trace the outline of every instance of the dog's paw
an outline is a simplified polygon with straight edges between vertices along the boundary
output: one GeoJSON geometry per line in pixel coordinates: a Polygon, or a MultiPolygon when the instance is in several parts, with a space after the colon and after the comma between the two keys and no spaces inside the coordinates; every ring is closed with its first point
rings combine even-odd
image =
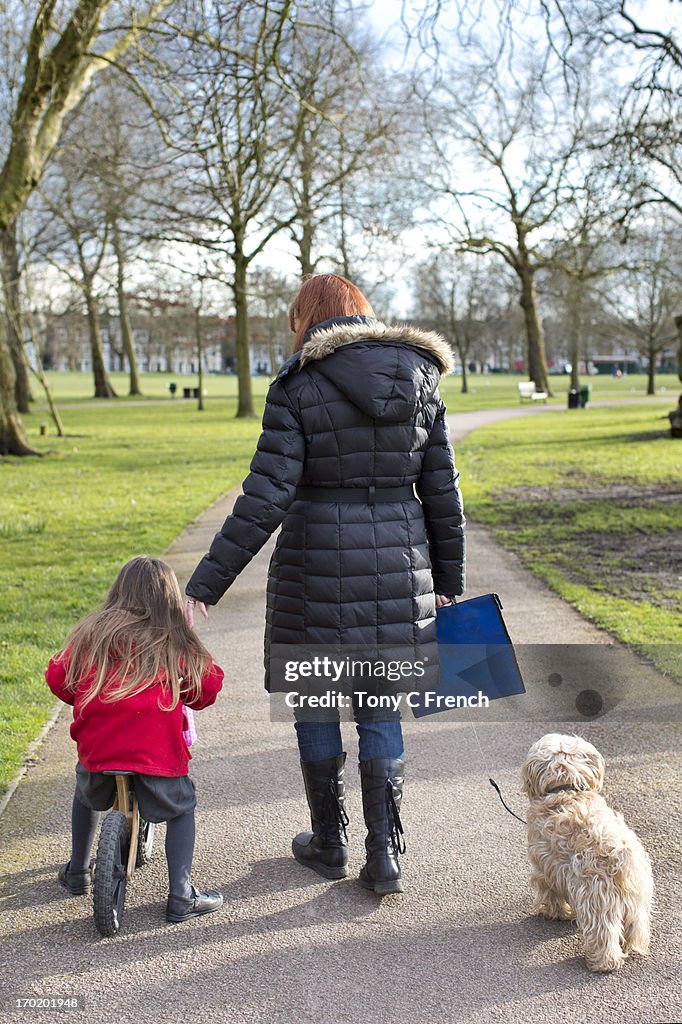
{"type": "Polygon", "coordinates": [[[649,952],[649,945],[648,943],[645,945],[627,945],[625,950],[626,954],[631,954],[644,957],[648,956],[649,952]]]}
{"type": "Polygon", "coordinates": [[[536,905],[535,910],[536,914],[546,919],[553,920],[561,920],[568,921],[575,920],[575,912],[567,903],[559,902],[549,902],[545,901],[536,905]]]}
{"type": "Polygon", "coordinates": [[[625,956],[612,956],[598,959],[586,956],[586,964],[589,970],[595,973],[609,973],[619,970],[622,966],[625,960],[625,956]]]}

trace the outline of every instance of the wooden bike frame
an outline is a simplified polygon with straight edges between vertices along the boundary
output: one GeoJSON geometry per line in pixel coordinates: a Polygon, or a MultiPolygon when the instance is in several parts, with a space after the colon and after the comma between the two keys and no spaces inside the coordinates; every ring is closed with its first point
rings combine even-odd
{"type": "Polygon", "coordinates": [[[113,809],[118,810],[125,815],[128,822],[130,838],[130,843],[126,874],[128,881],[132,878],[135,868],[139,831],[139,812],[137,799],[130,784],[130,776],[124,775],[116,775],[116,796],[113,809]]]}

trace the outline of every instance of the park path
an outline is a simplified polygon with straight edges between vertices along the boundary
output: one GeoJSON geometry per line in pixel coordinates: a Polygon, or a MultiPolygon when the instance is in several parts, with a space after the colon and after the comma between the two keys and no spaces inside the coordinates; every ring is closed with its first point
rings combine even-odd
{"type": "MultiPolygon", "coordinates": [[[[262,684],[264,582],[272,541],[250,564],[200,630],[226,673],[226,686],[216,707],[200,713],[193,771],[199,796],[195,881],[221,887],[227,900],[223,912],[180,926],[165,925],[166,874],[161,840],[153,861],[130,885],[123,934],[114,940],[97,939],[88,898],[70,899],[55,882],[56,869],[67,857],[74,754],[68,734],[69,715],[62,714],[0,820],[0,1021],[52,1020],[53,1011],[12,1011],[11,996],[78,996],[85,1004],[71,1019],[94,1024],[216,1020],[230,1024],[483,1024],[494,1023],[664,1024],[682,1019],[678,877],[679,831],[679,779],[678,690],[579,616],[476,525],[469,526],[468,593],[500,592],[509,626],[517,643],[534,712],[521,720],[472,723],[441,718],[406,724],[407,777],[403,810],[409,851],[404,859],[405,895],[380,901],[357,885],[363,837],[354,729],[346,725],[352,875],[330,884],[296,864],[290,856],[290,836],[306,824],[306,808],[291,726],[271,723],[262,684]],[[486,781],[491,772],[514,807],[523,812],[517,770],[531,741],[552,727],[586,679],[594,652],[607,658],[600,681],[610,710],[597,720],[559,726],[595,741],[607,758],[607,795],[641,836],[653,860],[658,893],[652,956],[645,962],[633,959],[614,977],[588,974],[573,925],[530,918],[524,828],[504,811],[486,781]],[[548,688],[548,674],[561,669],[564,692],[548,688]]],[[[208,509],[178,538],[165,555],[184,582],[237,496],[236,489],[208,509]]],[[[453,438],[503,416],[497,410],[449,417],[453,438]]]]}

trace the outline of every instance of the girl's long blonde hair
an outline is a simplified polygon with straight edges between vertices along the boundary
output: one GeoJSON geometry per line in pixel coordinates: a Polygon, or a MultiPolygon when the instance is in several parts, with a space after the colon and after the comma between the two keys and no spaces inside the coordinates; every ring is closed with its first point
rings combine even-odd
{"type": "Polygon", "coordinates": [[[201,695],[201,681],[211,661],[209,653],[184,619],[182,596],[174,571],[162,560],[140,555],[132,559],[120,570],[101,607],[88,615],[71,630],[61,656],[68,655],[65,686],[74,694],[85,677],[94,676],[83,701],[83,707],[100,694],[103,701],[114,702],[143,691],[162,680],[164,697],[170,695],[170,701],[158,705],[168,711],[175,708],[180,700],[190,703],[201,695]]]}

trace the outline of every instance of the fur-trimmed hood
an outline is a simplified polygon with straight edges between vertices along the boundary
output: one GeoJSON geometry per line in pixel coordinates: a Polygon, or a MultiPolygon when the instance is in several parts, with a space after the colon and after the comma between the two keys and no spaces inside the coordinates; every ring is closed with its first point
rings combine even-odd
{"type": "Polygon", "coordinates": [[[340,348],[357,342],[376,341],[391,344],[404,344],[428,351],[439,367],[442,375],[450,374],[455,367],[451,346],[438,333],[422,330],[407,324],[391,325],[366,317],[347,317],[316,326],[309,333],[301,349],[300,366],[310,361],[323,359],[340,348]]]}
{"type": "Polygon", "coordinates": [[[428,402],[436,391],[441,375],[451,371],[453,363],[450,347],[439,335],[406,325],[388,325],[369,317],[354,316],[337,318],[315,326],[306,335],[301,349],[280,372],[280,377],[294,370],[312,367],[334,384],[347,400],[373,419],[391,422],[412,421],[418,408],[428,402]]]}

